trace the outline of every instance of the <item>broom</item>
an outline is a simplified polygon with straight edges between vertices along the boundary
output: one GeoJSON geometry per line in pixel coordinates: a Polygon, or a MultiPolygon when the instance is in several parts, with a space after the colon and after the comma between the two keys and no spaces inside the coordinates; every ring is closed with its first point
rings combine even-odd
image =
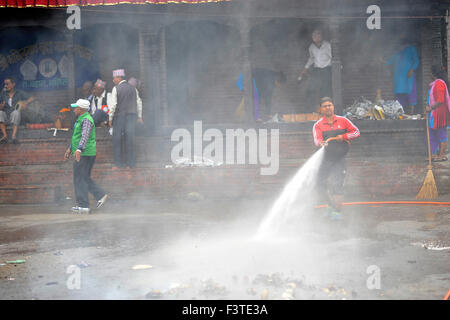
{"type": "Polygon", "coordinates": [[[428,156],[428,167],[427,165],[428,170],[424,183],[418,194],[416,195],[416,199],[433,199],[437,198],[438,194],[438,193],[433,173],[432,171],[431,158],[430,143],[429,136],[428,113],[426,113],[426,124],[427,134],[428,156]]]}

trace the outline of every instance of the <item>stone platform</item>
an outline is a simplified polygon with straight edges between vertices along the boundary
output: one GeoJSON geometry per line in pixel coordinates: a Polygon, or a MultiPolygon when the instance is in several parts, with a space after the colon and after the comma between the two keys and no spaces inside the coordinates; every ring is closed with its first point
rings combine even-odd
{"type": "MultiPolygon", "coordinates": [[[[312,122],[294,124],[275,124],[259,128],[279,128],[279,169],[277,175],[265,176],[260,174],[260,165],[224,165],[217,167],[199,167],[165,168],[171,164],[170,156],[171,150],[176,143],[170,140],[170,134],[176,128],[167,128],[159,136],[147,137],[137,136],[137,167],[132,170],[123,169],[118,171],[112,171],[112,154],[111,137],[105,128],[97,128],[97,140],[98,152],[93,174],[94,180],[116,199],[177,198],[186,198],[190,192],[196,192],[202,197],[222,199],[275,197],[303,163],[315,152],[312,139],[312,122]]],[[[361,132],[361,137],[352,143],[347,162],[346,194],[374,199],[389,196],[408,198],[414,197],[422,186],[427,170],[424,121],[387,121],[365,121],[355,122],[361,132]]],[[[58,131],[55,137],[52,131],[42,130],[20,130],[20,145],[0,145],[0,204],[49,203],[61,201],[69,197],[73,198],[72,166],[71,161],[64,161],[63,156],[70,140],[71,132],[58,131]]],[[[450,194],[450,162],[434,163],[433,171],[440,194],[450,194]]],[[[215,127],[223,132],[227,129],[241,127],[224,125],[215,127]]],[[[209,128],[204,126],[203,131],[209,128]]],[[[192,131],[192,127],[186,129],[192,131]]]]}

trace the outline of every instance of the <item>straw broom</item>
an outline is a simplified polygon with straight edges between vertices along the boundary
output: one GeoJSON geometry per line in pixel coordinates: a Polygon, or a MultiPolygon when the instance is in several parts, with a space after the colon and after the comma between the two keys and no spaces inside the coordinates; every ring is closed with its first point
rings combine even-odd
{"type": "Polygon", "coordinates": [[[430,143],[429,136],[428,113],[426,113],[426,124],[427,134],[428,156],[428,167],[427,165],[428,170],[424,183],[418,194],[416,195],[416,199],[433,199],[437,198],[438,194],[438,193],[433,173],[432,171],[431,158],[430,143]]]}

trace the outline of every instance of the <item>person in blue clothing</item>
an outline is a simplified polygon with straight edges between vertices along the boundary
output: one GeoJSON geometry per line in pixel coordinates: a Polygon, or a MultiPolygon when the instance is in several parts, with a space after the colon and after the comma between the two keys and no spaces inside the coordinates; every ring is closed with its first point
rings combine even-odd
{"type": "MultiPolygon", "coordinates": [[[[251,68],[253,88],[253,105],[254,119],[258,122],[272,118],[272,111],[271,109],[273,92],[275,87],[278,87],[286,82],[286,77],[282,71],[274,71],[262,68],[251,68]],[[265,109],[259,108],[262,101],[264,102],[265,109]]],[[[243,80],[243,74],[240,73],[236,85],[239,89],[242,93],[244,89],[243,80]]]]}
{"type": "Polygon", "coordinates": [[[418,53],[416,47],[403,35],[400,42],[400,50],[386,61],[386,65],[392,65],[394,70],[394,93],[397,100],[402,106],[406,113],[414,114],[414,109],[417,104],[416,73],[419,63],[418,53]]]}

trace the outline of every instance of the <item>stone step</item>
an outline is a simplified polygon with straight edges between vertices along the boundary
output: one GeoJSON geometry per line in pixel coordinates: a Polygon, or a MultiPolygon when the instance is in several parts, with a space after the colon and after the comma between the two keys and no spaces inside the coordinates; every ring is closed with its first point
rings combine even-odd
{"type": "MultiPolygon", "coordinates": [[[[357,158],[378,157],[395,158],[425,156],[426,151],[425,136],[423,130],[419,126],[421,122],[395,121],[385,121],[372,121],[360,122],[361,137],[353,142],[348,156],[357,158]]],[[[0,167],[15,165],[60,164],[64,163],[63,155],[70,142],[71,132],[58,131],[56,136],[46,130],[22,130],[19,136],[20,143],[16,145],[8,143],[0,145],[0,167]]],[[[295,131],[290,131],[286,124],[277,124],[279,128],[279,160],[308,158],[316,149],[313,142],[312,131],[312,124],[299,124],[295,131]]],[[[136,137],[136,158],[139,163],[171,163],[171,150],[179,141],[171,141],[169,129],[165,136],[146,137],[140,136],[136,137]]],[[[106,128],[97,128],[97,163],[110,163],[113,157],[112,140],[106,128]]],[[[270,139],[268,139],[268,150],[271,151],[270,139]]],[[[223,134],[226,130],[226,127],[219,128],[223,134]]],[[[248,159],[248,143],[246,143],[246,151],[248,159]]],[[[203,141],[203,148],[209,143],[203,141]]]]}
{"type": "MultiPolygon", "coordinates": [[[[201,167],[165,168],[164,163],[138,164],[137,168],[130,170],[124,169],[113,171],[110,164],[95,164],[91,177],[108,193],[119,199],[172,198],[187,197],[192,191],[210,199],[233,199],[243,197],[255,198],[260,197],[274,197],[280,193],[290,178],[294,175],[305,160],[281,161],[278,173],[272,176],[264,176],[260,174],[260,167],[256,165],[226,165],[218,167],[201,167]]],[[[398,161],[377,158],[368,160],[348,159],[345,190],[346,194],[371,198],[400,195],[415,196],[423,184],[427,172],[426,163],[423,159],[405,159],[398,161]]],[[[73,174],[71,162],[57,165],[6,166],[0,168],[0,203],[46,203],[58,201],[67,197],[73,197],[73,174]]],[[[440,194],[450,194],[450,162],[434,163],[433,173],[440,194]]]]}

